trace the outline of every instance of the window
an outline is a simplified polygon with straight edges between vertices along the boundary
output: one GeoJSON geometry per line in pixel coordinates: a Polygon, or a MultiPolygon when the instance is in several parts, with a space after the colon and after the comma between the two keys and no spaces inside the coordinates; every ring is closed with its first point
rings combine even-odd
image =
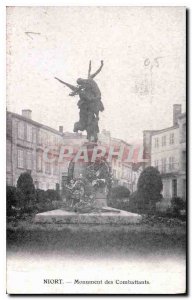
{"type": "Polygon", "coordinates": [[[43,143],[43,138],[42,131],[39,131],[38,136],[38,144],[42,145],[43,143]]]}
{"type": "Polygon", "coordinates": [[[24,123],[20,121],[18,124],[18,138],[23,140],[24,138],[24,123]]]}
{"type": "Polygon", "coordinates": [[[47,174],[51,174],[51,164],[49,163],[45,163],[45,173],[47,174]]]}
{"type": "Polygon", "coordinates": [[[50,145],[51,143],[51,137],[48,133],[47,138],[47,145],[50,145]]]}
{"type": "Polygon", "coordinates": [[[185,122],[182,126],[182,134],[185,135],[186,135],[186,124],[185,122]]]}
{"type": "Polygon", "coordinates": [[[182,151],[182,170],[185,171],[186,171],[186,151],[182,151]]]}
{"type": "Polygon", "coordinates": [[[52,135],[50,135],[50,145],[54,145],[54,136],[52,135]]]}
{"type": "Polygon", "coordinates": [[[162,147],[166,146],[166,136],[162,136],[162,147]]]}
{"type": "Polygon", "coordinates": [[[177,179],[173,179],[172,182],[172,197],[177,197],[177,179]]]}
{"type": "Polygon", "coordinates": [[[45,190],[46,190],[46,182],[40,182],[39,185],[40,189],[45,190]]]}
{"type": "Polygon", "coordinates": [[[56,161],[53,166],[53,173],[54,175],[58,175],[59,173],[59,169],[58,164],[56,161]]]}
{"type": "Polygon", "coordinates": [[[171,133],[170,136],[170,144],[174,144],[174,133],[171,133]]]}
{"type": "Polygon", "coordinates": [[[42,154],[41,153],[37,153],[37,170],[38,172],[42,172],[42,154]]]}
{"type": "Polygon", "coordinates": [[[31,151],[27,151],[27,168],[28,170],[32,170],[32,152],[31,151]]]}
{"type": "Polygon", "coordinates": [[[59,144],[57,142],[57,137],[55,136],[54,135],[53,144],[55,145],[59,144]]]}
{"type": "Polygon", "coordinates": [[[184,201],[186,201],[186,179],[183,179],[182,184],[183,182],[182,187],[182,193],[184,201]]]}
{"type": "Polygon", "coordinates": [[[181,136],[181,140],[180,138],[181,142],[186,142],[186,124],[185,122],[182,126],[181,136]]]}
{"type": "Polygon", "coordinates": [[[154,165],[158,170],[158,160],[156,160],[154,161],[154,165]]]}
{"type": "Polygon", "coordinates": [[[33,138],[32,136],[33,143],[37,144],[36,143],[36,129],[34,128],[33,127],[32,132],[33,138]]]}
{"type": "Polygon", "coordinates": [[[174,157],[169,157],[169,168],[170,172],[172,170],[174,170],[174,157]]]}
{"type": "Polygon", "coordinates": [[[31,126],[27,124],[27,141],[32,142],[32,130],[31,126]]]}
{"type": "Polygon", "coordinates": [[[34,181],[35,188],[38,189],[39,189],[39,182],[38,181],[34,181]]]}
{"type": "Polygon", "coordinates": [[[9,176],[8,178],[7,176],[6,181],[7,186],[12,186],[12,180],[9,176]]]}
{"type": "Polygon", "coordinates": [[[166,171],[166,158],[163,158],[162,161],[162,172],[165,173],[166,171]]]}
{"type": "Polygon", "coordinates": [[[24,151],[19,149],[18,148],[17,155],[17,162],[18,168],[24,168],[24,151]]]}
{"type": "Polygon", "coordinates": [[[7,171],[11,171],[11,160],[12,162],[11,155],[11,145],[8,141],[7,143],[6,156],[6,169],[7,171]]]}
{"type": "Polygon", "coordinates": [[[159,139],[157,138],[155,138],[155,148],[158,148],[159,146],[159,139]]]}
{"type": "Polygon", "coordinates": [[[43,138],[43,144],[47,145],[48,143],[48,134],[45,132],[44,131],[43,138]]]}
{"type": "Polygon", "coordinates": [[[60,187],[59,183],[56,183],[55,188],[58,192],[60,188],[60,187]]]}

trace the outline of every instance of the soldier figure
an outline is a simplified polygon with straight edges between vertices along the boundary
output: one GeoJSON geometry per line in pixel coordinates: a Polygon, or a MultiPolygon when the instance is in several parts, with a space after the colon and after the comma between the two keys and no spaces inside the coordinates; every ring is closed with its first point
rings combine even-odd
{"type": "Polygon", "coordinates": [[[98,120],[99,122],[99,112],[104,110],[103,104],[101,100],[101,93],[99,88],[97,84],[93,79],[101,70],[103,66],[103,61],[101,61],[101,65],[99,69],[95,73],[91,75],[91,62],[90,60],[88,75],[88,79],[83,79],[81,78],[77,79],[78,86],[76,87],[66,83],[57,78],[60,82],[68,86],[73,92],[68,95],[72,96],[79,95],[80,99],[77,104],[80,110],[79,115],[79,121],[74,124],[74,132],[86,130],[87,132],[87,136],[88,140],[93,142],[97,142],[97,134],[99,131],[98,120]]]}

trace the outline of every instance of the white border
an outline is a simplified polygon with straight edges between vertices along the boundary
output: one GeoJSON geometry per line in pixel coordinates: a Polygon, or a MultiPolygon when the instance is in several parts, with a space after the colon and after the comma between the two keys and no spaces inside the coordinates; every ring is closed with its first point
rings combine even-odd
{"type": "MultiPolygon", "coordinates": [[[[5,270],[6,264],[6,247],[5,243],[6,237],[6,223],[5,202],[6,197],[5,190],[6,183],[5,176],[5,168],[6,156],[5,145],[6,141],[5,130],[5,120],[6,116],[5,112],[6,108],[6,58],[5,54],[6,52],[6,31],[5,27],[6,21],[6,6],[184,6],[191,10],[192,6],[192,0],[167,0],[161,1],[127,0],[88,0],[42,0],[33,0],[29,1],[25,0],[0,1],[0,18],[1,22],[0,27],[0,39],[1,43],[0,62],[0,101],[0,135],[1,139],[0,144],[1,163],[0,168],[0,190],[1,194],[0,201],[0,239],[2,242],[0,248],[1,268],[0,293],[1,299],[7,298],[5,287],[6,287],[6,274],[5,270]]],[[[192,138],[191,122],[189,122],[190,128],[188,128],[189,132],[189,136],[188,147],[189,145],[188,153],[191,152],[190,142],[192,138]]],[[[189,49],[191,49],[191,25],[189,21],[189,49]]],[[[191,107],[189,107],[190,101],[190,92],[189,90],[188,99],[188,113],[191,118],[191,107]]],[[[190,225],[188,229],[191,232],[191,205],[190,206],[189,217],[190,225]]],[[[191,177],[188,183],[188,187],[191,191],[192,182],[191,177]]],[[[192,84],[192,80],[189,76],[188,81],[189,88],[192,84]]],[[[189,72],[191,68],[191,62],[188,57],[189,72]]],[[[188,167],[191,171],[191,160],[187,162],[190,163],[188,167]]],[[[189,231],[189,244],[190,246],[191,235],[189,231]]],[[[189,193],[188,200],[190,205],[190,198],[191,193],[189,193]]],[[[50,298],[56,298],[54,295],[50,298]]],[[[170,297],[163,297],[168,299],[170,297]]],[[[191,14],[190,10],[188,14],[191,14]]],[[[135,299],[140,297],[134,297],[135,299]]]]}

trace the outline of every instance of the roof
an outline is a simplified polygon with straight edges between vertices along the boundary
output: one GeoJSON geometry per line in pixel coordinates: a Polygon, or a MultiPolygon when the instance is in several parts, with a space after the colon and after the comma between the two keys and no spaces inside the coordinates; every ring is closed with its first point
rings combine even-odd
{"type": "MultiPolygon", "coordinates": [[[[152,137],[154,135],[155,135],[159,134],[163,132],[179,128],[179,125],[178,124],[176,125],[162,129],[158,130],[144,130],[143,133],[146,132],[151,132],[152,137]]],[[[182,118],[186,117],[186,113],[181,113],[178,117],[179,119],[182,118]]]]}
{"type": "Polygon", "coordinates": [[[179,125],[174,125],[176,126],[173,126],[159,130],[155,131],[157,132],[152,133],[152,136],[157,135],[164,132],[179,128],[179,125]]]}
{"type": "Polygon", "coordinates": [[[111,140],[112,142],[123,143],[129,146],[131,146],[131,144],[130,144],[125,141],[121,139],[111,137],[111,140]]]}
{"type": "Polygon", "coordinates": [[[81,134],[83,133],[71,132],[64,132],[63,135],[65,138],[72,139],[81,139],[86,138],[86,135],[81,134]]]}
{"type": "Polygon", "coordinates": [[[40,128],[42,128],[46,130],[50,131],[61,136],[64,136],[62,135],[64,134],[59,131],[46,125],[44,125],[38,122],[23,116],[16,113],[11,112],[7,111],[8,114],[10,114],[16,118],[17,118],[31,124],[36,126],[40,128]]]}

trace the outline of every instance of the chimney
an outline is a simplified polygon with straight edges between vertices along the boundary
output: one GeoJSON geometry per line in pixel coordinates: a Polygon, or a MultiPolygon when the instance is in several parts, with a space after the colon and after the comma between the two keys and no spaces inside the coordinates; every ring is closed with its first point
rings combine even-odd
{"type": "Polygon", "coordinates": [[[62,133],[63,133],[63,126],[59,126],[59,132],[62,133]]]}
{"type": "Polygon", "coordinates": [[[22,112],[22,116],[26,118],[31,119],[31,115],[32,111],[29,109],[23,109],[22,112]]]}
{"type": "Polygon", "coordinates": [[[182,105],[181,107],[181,104],[174,104],[173,107],[173,126],[177,125],[178,123],[178,118],[181,113],[182,110],[181,109],[182,105]]]}

